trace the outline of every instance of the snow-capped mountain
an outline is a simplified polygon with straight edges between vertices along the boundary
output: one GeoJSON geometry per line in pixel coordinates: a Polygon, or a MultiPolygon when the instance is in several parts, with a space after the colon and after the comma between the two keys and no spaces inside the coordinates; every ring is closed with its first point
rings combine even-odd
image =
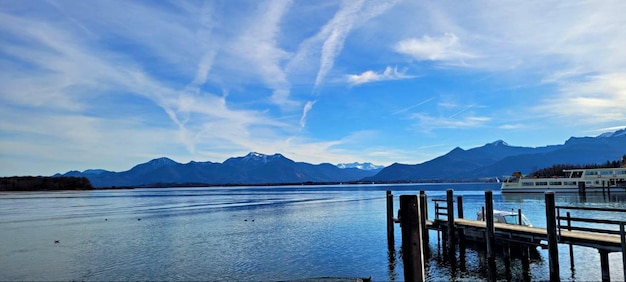
{"type": "Polygon", "coordinates": [[[618,130],[614,132],[609,132],[601,134],[598,136],[596,137],[601,138],[606,138],[617,137],[621,136],[626,135],[626,128],[623,129],[619,130],[618,130]]]}
{"type": "Polygon", "coordinates": [[[355,168],[363,170],[379,170],[385,167],[381,165],[375,165],[369,162],[362,163],[356,162],[352,162],[354,163],[340,163],[336,165],[338,167],[343,169],[348,168],[355,168]]]}
{"type": "Polygon", "coordinates": [[[379,170],[366,170],[355,168],[348,168],[342,169],[330,164],[321,164],[315,165],[302,162],[295,162],[279,154],[267,155],[255,152],[251,152],[245,156],[229,158],[222,163],[204,162],[190,162],[186,164],[182,164],[167,158],[158,158],[142,164],[138,164],[128,171],[118,172],[113,172],[101,170],[71,171],[59,176],[87,177],[94,187],[129,186],[136,186],[158,184],[184,184],[193,183],[213,185],[240,184],[273,184],[319,182],[344,182],[357,181],[365,177],[375,175],[379,170]]]}

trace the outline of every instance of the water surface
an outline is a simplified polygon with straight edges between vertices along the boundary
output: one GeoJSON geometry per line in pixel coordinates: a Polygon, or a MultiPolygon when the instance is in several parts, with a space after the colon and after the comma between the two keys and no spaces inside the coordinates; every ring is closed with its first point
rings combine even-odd
{"type": "MultiPolygon", "coordinates": [[[[386,237],[385,190],[393,190],[397,200],[400,194],[415,194],[426,189],[429,199],[444,198],[446,189],[453,188],[456,195],[463,195],[465,216],[471,219],[484,203],[484,189],[494,189],[494,206],[498,209],[521,209],[536,226],[545,226],[545,213],[543,195],[501,196],[497,184],[428,184],[422,185],[290,186],[268,187],[216,187],[12,193],[0,193],[0,280],[292,280],[316,277],[371,277],[375,280],[402,280],[403,276],[400,250],[400,227],[396,226],[395,250],[388,252],[386,237]]],[[[474,280],[487,278],[484,266],[484,251],[469,249],[462,267],[450,268],[440,254],[436,233],[431,231],[431,256],[427,268],[429,280],[474,280]]],[[[566,280],[596,280],[600,278],[599,255],[595,249],[576,247],[575,254],[579,259],[574,270],[570,270],[567,245],[561,245],[561,279],[566,280]]],[[[529,271],[522,271],[520,261],[514,258],[510,272],[498,261],[498,278],[548,280],[547,250],[538,249],[529,271]]],[[[610,197],[599,195],[582,199],[575,195],[557,196],[558,204],[626,208],[625,198],[614,194],[610,197]]],[[[622,280],[621,253],[613,253],[608,257],[611,261],[611,279],[622,280]]],[[[429,214],[434,215],[432,203],[429,214]]]]}

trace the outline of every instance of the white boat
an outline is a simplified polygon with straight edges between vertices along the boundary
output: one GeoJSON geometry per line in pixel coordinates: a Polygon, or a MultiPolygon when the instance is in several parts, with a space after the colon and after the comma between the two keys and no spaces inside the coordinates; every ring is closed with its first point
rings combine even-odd
{"type": "Polygon", "coordinates": [[[539,193],[548,191],[561,192],[601,192],[608,188],[609,189],[618,187],[622,188],[626,188],[626,168],[597,168],[593,169],[572,169],[564,170],[566,177],[536,178],[531,178],[523,177],[518,171],[501,183],[501,193],[539,193]]]}
{"type": "MultiPolygon", "coordinates": [[[[502,223],[507,224],[520,225],[520,217],[517,212],[509,211],[493,210],[493,215],[494,223],[502,223]]],[[[521,225],[525,226],[534,227],[524,214],[521,214],[521,225]]],[[[477,221],[486,221],[482,210],[477,213],[477,221]]]]}

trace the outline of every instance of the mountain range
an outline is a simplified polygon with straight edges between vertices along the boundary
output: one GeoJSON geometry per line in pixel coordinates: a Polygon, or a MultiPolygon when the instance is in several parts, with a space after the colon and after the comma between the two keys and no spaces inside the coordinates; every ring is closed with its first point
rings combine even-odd
{"type": "Polygon", "coordinates": [[[287,158],[280,154],[268,155],[252,152],[245,156],[229,158],[222,163],[212,162],[191,162],[182,164],[165,157],[152,160],[146,163],[136,165],[128,171],[116,172],[98,169],[90,169],[82,172],[72,171],[54,176],[72,176],[88,178],[94,187],[192,184],[215,185],[256,185],[263,184],[353,182],[359,181],[370,182],[448,181],[473,180],[506,176],[517,170],[525,174],[532,171],[557,164],[595,164],[618,160],[626,153],[626,129],[605,133],[595,137],[572,137],[563,144],[540,147],[526,147],[512,146],[500,140],[467,150],[458,147],[439,157],[419,164],[403,164],[395,163],[387,167],[377,166],[370,163],[355,163],[334,165],[326,163],[316,165],[303,162],[296,162],[287,158]]]}
{"type": "Polygon", "coordinates": [[[483,146],[465,150],[458,147],[444,155],[420,164],[411,165],[395,163],[385,168],[374,176],[365,178],[366,181],[424,181],[457,180],[507,176],[516,171],[526,174],[536,170],[558,164],[572,164],[576,165],[597,164],[618,160],[626,154],[626,128],[615,132],[602,134],[596,137],[572,137],[561,145],[552,145],[541,147],[524,147],[512,146],[501,140],[490,143],[483,146]]]}
{"type": "Polygon", "coordinates": [[[131,186],[188,184],[219,185],[237,185],[284,184],[305,183],[309,182],[320,183],[357,181],[366,177],[375,175],[382,168],[366,169],[361,169],[354,167],[340,167],[326,163],[315,165],[302,162],[296,162],[287,158],[280,154],[268,155],[252,152],[245,156],[229,158],[222,163],[210,162],[191,162],[182,164],[165,157],[154,159],[146,163],[137,165],[127,171],[115,172],[97,169],[92,169],[81,172],[77,171],[71,171],[59,176],[87,177],[94,187],[131,186]]]}

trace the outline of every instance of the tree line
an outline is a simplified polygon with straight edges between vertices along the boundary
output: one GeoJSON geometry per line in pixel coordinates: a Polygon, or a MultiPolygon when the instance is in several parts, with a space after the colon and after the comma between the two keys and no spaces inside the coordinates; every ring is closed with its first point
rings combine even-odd
{"type": "Polygon", "coordinates": [[[581,165],[563,164],[559,164],[546,168],[539,169],[530,173],[529,176],[532,177],[542,178],[558,176],[562,177],[566,176],[563,170],[574,169],[584,169],[607,168],[617,168],[626,166],[626,154],[620,160],[610,161],[607,160],[605,163],[599,164],[587,164],[581,165]]]}
{"type": "Polygon", "coordinates": [[[4,177],[0,178],[0,191],[44,191],[67,190],[89,190],[94,189],[89,180],[84,177],[54,177],[32,176],[16,176],[12,177],[4,177]]]}

